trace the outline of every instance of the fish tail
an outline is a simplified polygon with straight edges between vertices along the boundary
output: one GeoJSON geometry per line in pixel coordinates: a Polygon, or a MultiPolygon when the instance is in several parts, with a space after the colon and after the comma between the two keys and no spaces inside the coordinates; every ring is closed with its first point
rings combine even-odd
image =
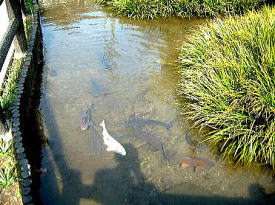
{"type": "Polygon", "coordinates": [[[105,120],[103,120],[100,124],[100,126],[105,127],[105,120]]]}

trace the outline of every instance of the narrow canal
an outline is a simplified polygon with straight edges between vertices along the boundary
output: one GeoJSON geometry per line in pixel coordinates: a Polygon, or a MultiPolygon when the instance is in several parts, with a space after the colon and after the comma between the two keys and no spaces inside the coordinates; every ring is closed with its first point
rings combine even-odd
{"type": "Polygon", "coordinates": [[[249,168],[235,167],[223,161],[218,155],[214,154],[206,144],[198,143],[199,135],[180,116],[176,95],[177,71],[172,62],[177,58],[177,49],[196,26],[205,22],[198,20],[185,20],[174,18],[149,21],[136,21],[114,16],[90,0],[43,0],[42,27],[45,52],[45,66],[43,75],[42,96],[40,107],[43,118],[43,125],[48,142],[47,146],[43,148],[42,167],[46,170],[41,176],[40,196],[43,204],[186,204],[242,204],[265,203],[265,195],[274,192],[274,181],[270,173],[254,166],[249,168]],[[107,130],[126,150],[126,157],[106,150],[102,136],[102,128],[98,125],[105,120],[107,130]],[[80,130],[81,115],[90,107],[92,125],[86,130],[80,130]]]}

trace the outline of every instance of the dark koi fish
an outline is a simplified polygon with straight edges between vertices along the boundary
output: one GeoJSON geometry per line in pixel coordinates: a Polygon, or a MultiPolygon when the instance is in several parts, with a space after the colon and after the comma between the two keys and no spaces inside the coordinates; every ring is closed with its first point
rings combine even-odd
{"type": "Polygon", "coordinates": [[[80,126],[81,130],[85,131],[86,130],[92,125],[91,118],[92,107],[92,103],[91,103],[87,110],[82,114],[80,122],[80,126]]]}
{"type": "Polygon", "coordinates": [[[171,124],[163,122],[157,120],[147,119],[140,117],[136,117],[134,118],[129,118],[131,119],[126,122],[126,125],[135,129],[140,129],[148,125],[160,126],[165,128],[169,130],[172,126],[171,124]]]}
{"type": "Polygon", "coordinates": [[[156,151],[163,151],[163,144],[161,140],[162,139],[160,139],[156,137],[152,134],[148,132],[142,131],[135,131],[131,133],[131,135],[140,139],[143,141],[145,141],[147,145],[148,145],[151,150],[156,151]]]}

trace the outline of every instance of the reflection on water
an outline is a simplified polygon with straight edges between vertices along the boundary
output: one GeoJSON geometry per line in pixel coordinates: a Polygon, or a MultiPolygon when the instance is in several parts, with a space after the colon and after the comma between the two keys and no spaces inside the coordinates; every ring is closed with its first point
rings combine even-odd
{"type": "Polygon", "coordinates": [[[90,0],[43,1],[42,27],[45,47],[45,66],[41,105],[46,133],[50,145],[43,150],[43,168],[47,168],[47,172],[41,175],[40,197],[45,204],[146,204],[189,203],[198,204],[202,201],[211,204],[230,203],[249,204],[267,200],[267,195],[275,191],[271,174],[256,167],[244,168],[227,165],[210,151],[207,145],[198,143],[199,136],[179,117],[175,93],[177,78],[176,67],[161,62],[176,60],[176,49],[196,25],[204,23],[199,20],[184,20],[173,18],[165,20],[143,21],[134,21],[124,18],[113,17],[90,0]],[[98,124],[105,118],[108,132],[125,147],[127,153],[125,157],[105,151],[102,140],[102,129],[98,124]],[[91,104],[91,117],[92,125],[85,131],[80,130],[80,117],[91,104]],[[212,162],[208,169],[193,169],[203,163],[212,162]],[[187,166],[191,158],[193,166],[187,166]]]}

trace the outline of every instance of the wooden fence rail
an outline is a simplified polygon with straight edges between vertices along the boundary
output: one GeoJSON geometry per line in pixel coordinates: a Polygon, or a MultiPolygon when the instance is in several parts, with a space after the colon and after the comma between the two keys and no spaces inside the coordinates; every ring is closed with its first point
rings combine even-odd
{"type": "MultiPolygon", "coordinates": [[[[2,88],[4,82],[6,77],[7,69],[8,65],[12,62],[12,55],[16,58],[20,58],[24,56],[27,50],[27,43],[22,16],[22,8],[23,0],[0,0],[0,6],[2,9],[6,9],[7,16],[8,22],[6,22],[8,25],[5,31],[2,31],[3,35],[0,41],[0,88],[2,88]],[[14,51],[10,51],[12,43],[14,47],[14,51]],[[8,56],[8,52],[12,52],[14,54],[8,56]]],[[[7,131],[7,125],[4,113],[0,105],[0,134],[7,131]]],[[[0,19],[0,30],[4,28],[4,19],[0,19]]]]}
{"type": "Polygon", "coordinates": [[[4,1],[6,4],[7,12],[9,20],[9,25],[1,40],[0,41],[0,66],[1,70],[7,56],[7,54],[14,39],[15,55],[23,57],[27,49],[27,42],[24,30],[24,26],[22,17],[21,6],[21,1],[19,0],[1,0],[0,5],[0,6],[4,6],[3,3],[4,1]]]}

